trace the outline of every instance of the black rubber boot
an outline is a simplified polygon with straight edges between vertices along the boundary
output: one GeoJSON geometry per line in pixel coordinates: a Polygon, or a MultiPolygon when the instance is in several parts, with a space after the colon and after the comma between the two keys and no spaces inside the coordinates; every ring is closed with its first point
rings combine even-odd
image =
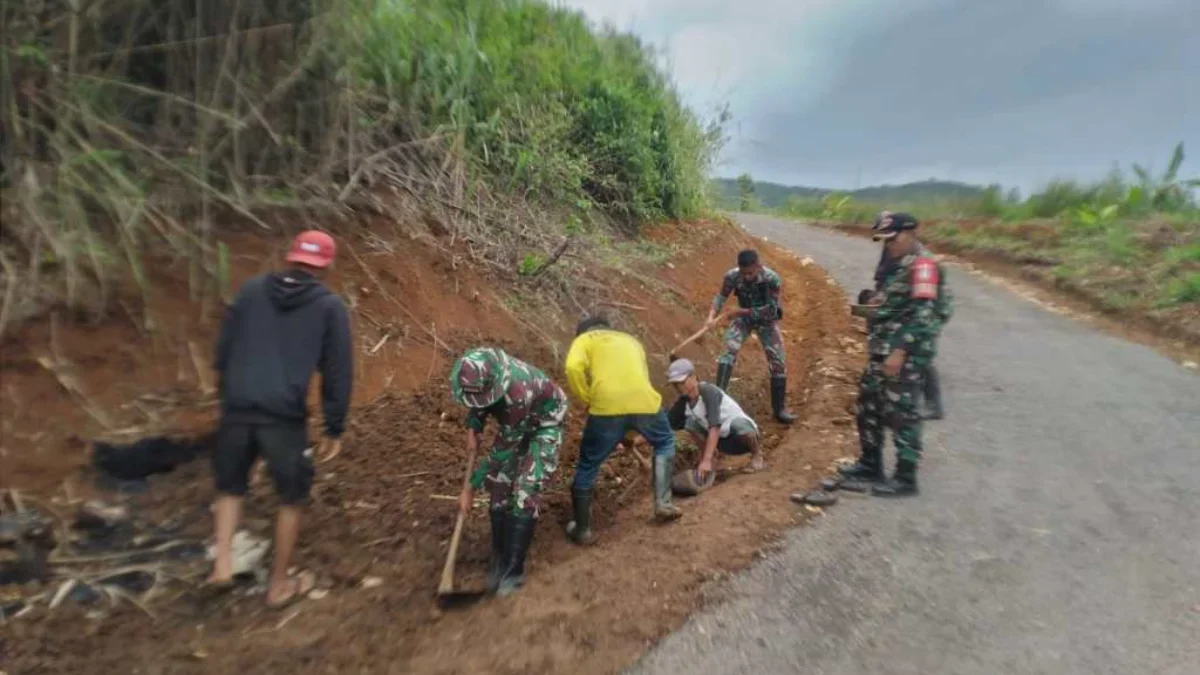
{"type": "Polygon", "coordinates": [[[878,483],[872,487],[872,495],[882,497],[896,497],[913,496],[919,493],[916,474],[916,463],[899,459],[894,475],[882,483],[878,483]]]}
{"type": "Polygon", "coordinates": [[[715,385],[723,391],[728,392],[728,386],[732,375],[733,365],[718,363],[715,385]]]}
{"type": "Polygon", "coordinates": [[[864,450],[855,464],[847,467],[840,467],[838,471],[842,478],[838,488],[852,492],[868,492],[873,485],[885,481],[885,476],[882,464],[882,453],[880,448],[870,451],[864,450]]]}
{"type": "Polygon", "coordinates": [[[786,377],[777,377],[771,379],[771,383],[770,387],[772,410],[775,418],[778,422],[785,424],[790,424],[795,421],[796,416],[786,409],[785,403],[786,397],[786,386],[787,382],[786,377]]]}
{"type": "Polygon", "coordinates": [[[940,385],[938,373],[934,365],[930,364],[926,369],[924,375],[924,383],[922,392],[924,400],[923,405],[924,410],[922,417],[927,420],[940,420],[944,418],[940,385]]]}
{"type": "Polygon", "coordinates": [[[674,455],[654,455],[653,463],[654,516],[657,520],[665,522],[676,520],[682,516],[682,512],[672,502],[672,494],[670,482],[670,474],[673,467],[674,455]]]}
{"type": "Polygon", "coordinates": [[[572,488],[572,496],[574,519],[567,524],[566,531],[568,538],[575,543],[581,545],[591,545],[597,538],[590,528],[590,520],[592,499],[594,489],[578,489],[572,488]]]}
{"type": "Polygon", "coordinates": [[[505,597],[517,591],[523,586],[525,579],[525,561],[528,550],[533,537],[536,519],[527,515],[518,515],[511,513],[506,513],[505,534],[505,563],[502,576],[495,594],[500,597],[505,597]]]}
{"type": "Polygon", "coordinates": [[[489,593],[495,593],[498,588],[503,572],[505,562],[506,524],[506,511],[502,509],[498,510],[492,509],[489,512],[491,527],[491,553],[488,570],[486,588],[489,593]]]}

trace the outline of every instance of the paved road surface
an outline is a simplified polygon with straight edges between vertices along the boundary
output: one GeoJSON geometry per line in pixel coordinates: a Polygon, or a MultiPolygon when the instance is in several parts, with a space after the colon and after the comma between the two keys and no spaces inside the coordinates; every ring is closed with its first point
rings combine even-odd
{"type": "MultiPolygon", "coordinates": [[[[1200,671],[1200,377],[1144,347],[1126,343],[1046,311],[987,282],[952,268],[949,275],[958,297],[957,312],[943,334],[939,358],[948,418],[926,426],[926,458],[920,473],[922,496],[901,502],[846,498],[815,525],[790,532],[784,551],[757,564],[733,581],[734,600],[694,617],[633,667],[634,673],[697,675],[771,674],[1072,675],[1197,675],[1200,671]]],[[[851,293],[867,284],[878,250],[872,242],[747,215],[741,220],[749,230],[816,259],[851,293]]]]}

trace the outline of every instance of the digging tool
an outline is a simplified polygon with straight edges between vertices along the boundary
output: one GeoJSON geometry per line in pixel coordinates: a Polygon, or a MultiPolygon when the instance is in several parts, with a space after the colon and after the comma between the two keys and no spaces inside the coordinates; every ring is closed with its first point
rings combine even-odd
{"type": "MultiPolygon", "coordinates": [[[[462,534],[467,511],[460,508],[458,514],[447,557],[442,573],[437,595],[439,605],[444,608],[448,608],[471,603],[483,597],[487,592],[483,589],[454,590],[454,574],[458,549],[462,534]]],[[[469,454],[462,489],[464,490],[468,487],[476,456],[474,448],[469,454]]]]}
{"type": "Polygon", "coordinates": [[[674,347],[669,353],[669,358],[672,362],[678,358],[678,352],[688,345],[695,341],[712,329],[720,321],[714,321],[711,323],[707,323],[699,330],[674,347]]]}

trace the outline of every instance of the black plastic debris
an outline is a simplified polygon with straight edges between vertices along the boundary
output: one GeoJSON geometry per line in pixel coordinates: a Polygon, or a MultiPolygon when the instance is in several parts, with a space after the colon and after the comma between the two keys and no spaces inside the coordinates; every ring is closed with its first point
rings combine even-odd
{"type": "Polygon", "coordinates": [[[0,603],[0,620],[5,620],[13,618],[27,607],[27,603],[21,600],[14,601],[0,603]]]}
{"type": "Polygon", "coordinates": [[[97,585],[116,586],[135,594],[141,594],[151,589],[155,583],[155,577],[153,573],[141,570],[135,570],[97,579],[97,585]]]}
{"type": "Polygon", "coordinates": [[[99,604],[104,599],[104,595],[92,586],[84,583],[78,583],[73,586],[67,595],[67,599],[76,604],[87,607],[93,606],[99,604]]]}
{"type": "Polygon", "coordinates": [[[182,464],[189,463],[208,451],[215,444],[215,433],[196,439],[177,439],[165,437],[153,437],[142,439],[130,444],[115,444],[99,441],[94,442],[92,464],[121,491],[139,491],[145,487],[140,483],[149,476],[170,472],[182,464]]]}
{"type": "Polygon", "coordinates": [[[50,574],[46,560],[56,544],[53,527],[50,521],[42,516],[34,509],[0,516],[0,585],[17,584],[46,580],[50,574]]]}

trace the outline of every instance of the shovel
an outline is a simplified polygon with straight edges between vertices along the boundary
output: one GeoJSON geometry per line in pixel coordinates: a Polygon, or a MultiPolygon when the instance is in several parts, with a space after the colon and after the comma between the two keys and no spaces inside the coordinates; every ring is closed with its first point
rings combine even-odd
{"type": "MultiPolygon", "coordinates": [[[[450,608],[473,603],[483,597],[486,593],[486,589],[454,590],[454,573],[458,549],[462,534],[467,511],[460,508],[451,540],[447,558],[442,573],[437,593],[438,605],[443,608],[450,608]]],[[[475,450],[469,453],[466,472],[463,482],[464,491],[469,483],[475,460],[475,450]]]]}
{"type": "Polygon", "coordinates": [[[715,320],[713,323],[707,323],[700,329],[677,345],[669,352],[668,357],[672,362],[678,358],[678,352],[701,337],[708,332],[720,322],[715,320]]]}

